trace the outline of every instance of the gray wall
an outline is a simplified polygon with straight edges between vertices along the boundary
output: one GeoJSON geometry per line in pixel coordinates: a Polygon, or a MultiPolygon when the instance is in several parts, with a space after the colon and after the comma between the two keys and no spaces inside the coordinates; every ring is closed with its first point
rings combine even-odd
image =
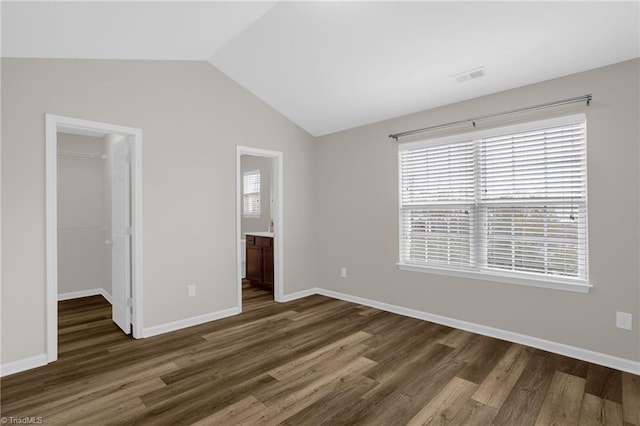
{"type": "Polygon", "coordinates": [[[2,302],[2,364],[45,353],[45,160],[44,130],[45,112],[139,128],[143,131],[142,166],[143,222],[144,328],[235,307],[237,291],[235,164],[236,144],[284,152],[284,294],[315,286],[315,252],[312,202],[313,138],[207,63],[184,61],[132,61],[13,59],[2,58],[2,302]],[[187,298],[187,284],[197,284],[197,297],[187,298]]]}
{"type": "MultiPolygon", "coordinates": [[[[640,167],[638,87],[639,61],[635,60],[322,137],[315,144],[313,138],[205,62],[2,59],[2,93],[2,364],[45,353],[44,116],[46,112],[141,128],[143,132],[144,326],[148,327],[236,306],[235,165],[236,144],[284,152],[284,276],[285,294],[316,286],[640,361],[638,264],[640,167]],[[386,136],[393,132],[589,93],[595,96],[588,113],[590,280],[594,287],[588,295],[397,270],[397,148],[386,136]],[[615,329],[616,310],[634,313],[634,332],[615,329]],[[197,298],[187,298],[187,285],[198,285],[197,298]],[[341,266],[348,266],[348,278],[340,279],[341,266]]],[[[494,126],[583,110],[577,106],[493,122],[494,126]]]]}
{"type": "Polygon", "coordinates": [[[318,286],[327,289],[575,346],[633,360],[640,360],[638,249],[639,233],[639,99],[638,86],[640,61],[635,60],[467,101],[318,138],[315,153],[317,164],[317,195],[314,200],[317,216],[316,236],[318,243],[318,286]],[[519,116],[510,120],[479,123],[479,128],[586,111],[588,134],[588,181],[590,282],[595,286],[588,295],[416,272],[399,271],[395,265],[398,259],[398,204],[397,147],[387,136],[392,133],[580,95],[592,92],[594,99],[591,107],[575,106],[519,116]],[[615,311],[634,313],[633,332],[615,328],[615,311]],[[340,279],[341,266],[348,267],[348,278],[340,279]]]}
{"type": "MultiPolygon", "coordinates": [[[[101,288],[111,295],[111,246],[105,244],[105,240],[110,239],[110,227],[111,215],[109,175],[104,172],[108,165],[106,160],[62,155],[58,155],[58,293],[61,294],[101,288]]],[[[92,154],[102,156],[105,152],[103,138],[58,133],[58,151],[92,154]]]]}
{"type": "Polygon", "coordinates": [[[261,178],[261,214],[259,218],[242,216],[241,225],[241,235],[244,237],[245,232],[258,231],[267,231],[272,218],[271,211],[271,201],[272,169],[273,159],[265,157],[246,155],[241,156],[241,169],[242,173],[255,170],[260,170],[261,178]]]}

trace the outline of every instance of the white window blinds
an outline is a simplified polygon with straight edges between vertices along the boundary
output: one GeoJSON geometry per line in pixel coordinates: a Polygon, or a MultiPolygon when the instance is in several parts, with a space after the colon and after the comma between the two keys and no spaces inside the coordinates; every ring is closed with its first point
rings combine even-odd
{"type": "Polygon", "coordinates": [[[243,214],[246,216],[253,216],[257,217],[260,216],[261,210],[260,192],[261,188],[260,177],[260,173],[259,169],[254,171],[246,172],[243,175],[243,214]]]}
{"type": "Polygon", "coordinates": [[[481,186],[480,197],[485,228],[487,267],[503,270],[521,271],[586,279],[586,163],[585,126],[584,122],[574,124],[488,138],[479,141],[481,186]]]}
{"type": "Polygon", "coordinates": [[[401,217],[402,241],[401,253],[404,261],[420,263],[438,263],[450,265],[469,265],[471,261],[471,253],[473,236],[472,229],[471,212],[474,208],[474,156],[473,143],[469,141],[455,144],[428,147],[400,152],[401,217]]]}
{"type": "Polygon", "coordinates": [[[586,133],[584,116],[573,116],[521,126],[491,130],[461,138],[415,143],[399,147],[400,207],[400,264],[431,266],[479,271],[487,273],[528,274],[587,282],[586,133]]]}

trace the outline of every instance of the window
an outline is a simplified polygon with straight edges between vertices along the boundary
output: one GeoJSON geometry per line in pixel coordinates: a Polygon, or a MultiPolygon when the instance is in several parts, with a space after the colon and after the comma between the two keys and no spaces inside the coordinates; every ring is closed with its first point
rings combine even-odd
{"type": "Polygon", "coordinates": [[[260,217],[261,211],[260,189],[261,191],[260,173],[259,169],[254,171],[244,172],[243,175],[243,215],[246,217],[260,217]]]}
{"type": "Polygon", "coordinates": [[[575,286],[587,287],[586,124],[584,114],[563,118],[478,132],[452,137],[399,145],[400,209],[400,267],[404,269],[437,268],[447,271],[468,273],[462,275],[513,282],[557,288],[575,286]],[[557,287],[547,283],[558,283],[557,287]]]}

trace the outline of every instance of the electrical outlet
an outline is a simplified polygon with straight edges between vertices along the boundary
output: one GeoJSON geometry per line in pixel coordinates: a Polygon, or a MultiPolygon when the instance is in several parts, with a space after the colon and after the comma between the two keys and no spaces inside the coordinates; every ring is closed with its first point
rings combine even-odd
{"type": "Polygon", "coordinates": [[[190,285],[188,285],[188,297],[195,297],[196,293],[196,285],[194,284],[190,285]]]}
{"type": "Polygon", "coordinates": [[[347,269],[346,267],[342,267],[341,270],[341,277],[343,278],[347,278],[347,269]]]}
{"type": "Polygon", "coordinates": [[[632,314],[630,313],[620,312],[616,312],[616,327],[622,329],[628,330],[632,330],[632,314]]]}

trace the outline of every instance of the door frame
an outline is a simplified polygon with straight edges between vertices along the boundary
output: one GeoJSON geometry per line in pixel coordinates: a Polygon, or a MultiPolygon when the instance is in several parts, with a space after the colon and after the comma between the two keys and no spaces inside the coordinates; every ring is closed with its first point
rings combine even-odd
{"type": "Polygon", "coordinates": [[[271,158],[273,161],[272,176],[275,176],[274,183],[276,198],[274,204],[277,210],[275,218],[274,229],[274,300],[277,302],[284,302],[284,279],[283,238],[284,234],[283,195],[284,190],[283,179],[283,152],[237,145],[236,150],[236,238],[237,258],[237,305],[242,313],[242,248],[240,243],[242,236],[241,228],[242,214],[242,182],[241,155],[247,155],[271,158]]]}
{"type": "Polygon", "coordinates": [[[143,338],[142,267],[142,133],[140,129],[93,121],[56,115],[46,113],[45,118],[45,158],[46,180],[46,310],[47,363],[56,361],[58,357],[58,285],[57,186],[57,132],[100,137],[110,133],[127,137],[131,142],[131,221],[132,229],[131,262],[132,273],[131,282],[133,302],[132,329],[134,338],[143,338]]]}

